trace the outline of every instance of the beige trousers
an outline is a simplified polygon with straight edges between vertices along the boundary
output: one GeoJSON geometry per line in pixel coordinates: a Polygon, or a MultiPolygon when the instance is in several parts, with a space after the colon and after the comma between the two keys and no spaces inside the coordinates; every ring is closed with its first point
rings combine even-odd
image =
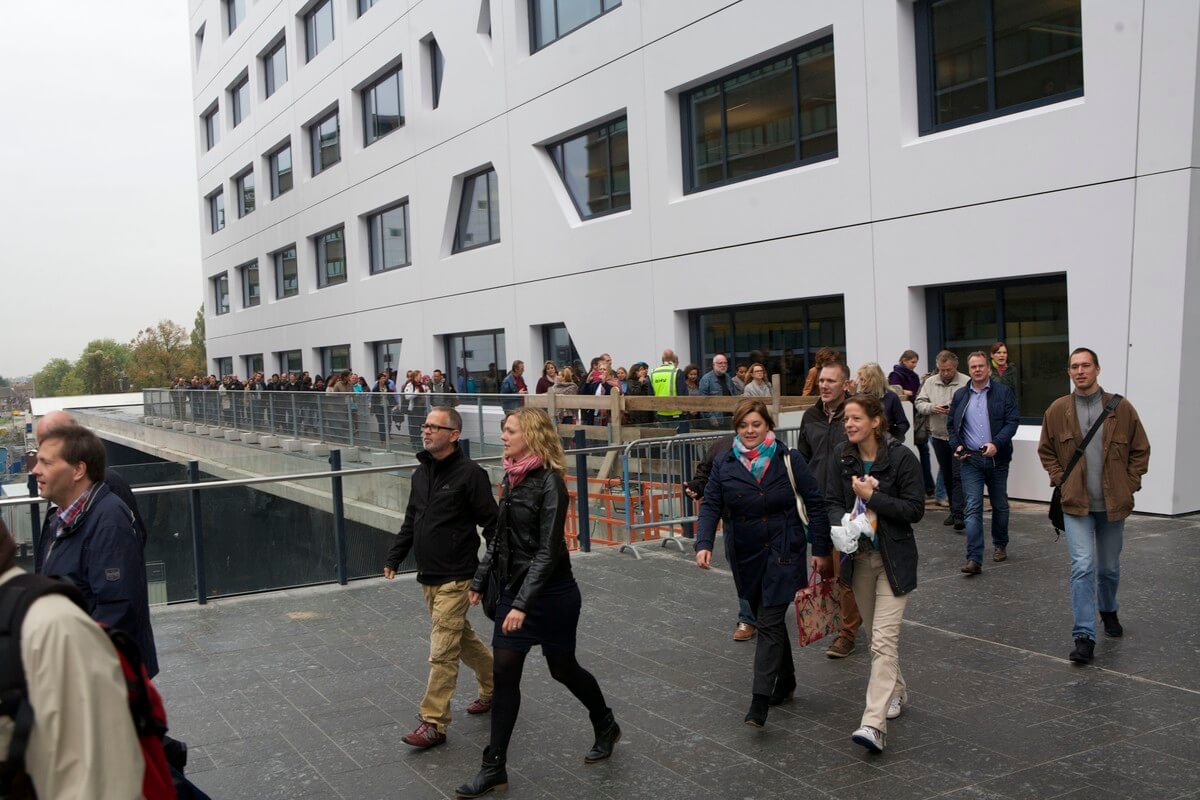
{"type": "Polygon", "coordinates": [[[866,694],[866,706],[860,723],[887,732],[886,710],[892,696],[905,696],[906,686],[899,667],[898,650],[902,619],[908,596],[895,596],[886,576],[881,555],[878,551],[859,551],[854,558],[853,591],[864,625],[870,636],[871,672],[866,694]]]}
{"type": "Polygon", "coordinates": [[[451,719],[450,702],[457,684],[460,660],[474,671],[478,684],[479,698],[490,699],[494,691],[492,651],[480,639],[467,620],[469,580],[461,580],[433,586],[421,585],[431,615],[432,625],[429,662],[430,668],[426,692],[420,705],[420,715],[423,720],[436,726],[438,731],[444,733],[451,719]]]}

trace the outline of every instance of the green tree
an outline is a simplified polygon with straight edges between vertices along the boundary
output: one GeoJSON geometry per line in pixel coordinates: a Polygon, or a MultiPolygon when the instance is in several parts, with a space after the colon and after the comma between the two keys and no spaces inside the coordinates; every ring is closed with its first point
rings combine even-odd
{"type": "Polygon", "coordinates": [[[0,376],[0,387],[10,387],[11,385],[10,380],[2,376],[0,376]]]}
{"type": "Polygon", "coordinates": [[[203,363],[197,360],[194,345],[184,327],[169,320],[161,320],[155,325],[140,331],[131,344],[131,359],[127,370],[133,389],[170,387],[178,376],[188,377],[203,371],[203,363]]]}
{"type": "Polygon", "coordinates": [[[130,349],[128,345],[119,343],[111,339],[98,339],[88,343],[75,365],[74,374],[78,376],[85,394],[102,394],[119,392],[128,388],[129,380],[126,372],[130,359],[130,349]]]}
{"type": "Polygon", "coordinates": [[[206,372],[207,359],[206,348],[206,335],[204,306],[202,303],[196,314],[193,327],[190,336],[194,356],[200,366],[198,371],[202,373],[206,372]]]}
{"type": "Polygon", "coordinates": [[[49,397],[62,396],[61,386],[63,382],[72,372],[72,363],[65,358],[55,358],[46,363],[41,370],[36,373],[33,378],[34,395],[40,397],[49,397]]]}

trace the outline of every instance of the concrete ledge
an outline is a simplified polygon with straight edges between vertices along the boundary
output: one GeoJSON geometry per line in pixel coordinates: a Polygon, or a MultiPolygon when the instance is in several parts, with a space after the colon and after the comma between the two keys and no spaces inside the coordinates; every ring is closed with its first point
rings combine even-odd
{"type": "Polygon", "coordinates": [[[286,452],[300,452],[303,448],[304,442],[297,439],[284,439],[281,443],[282,450],[286,452]]]}
{"type": "Polygon", "coordinates": [[[241,441],[242,433],[235,429],[224,429],[224,438],[228,441],[241,441]]]}
{"type": "Polygon", "coordinates": [[[214,430],[209,427],[204,425],[196,425],[194,431],[196,435],[203,436],[209,436],[212,430],[214,430]]]}
{"type": "Polygon", "coordinates": [[[331,448],[334,449],[340,449],[343,463],[354,462],[359,462],[363,461],[363,452],[361,448],[353,447],[342,447],[340,448],[331,448]]]}
{"type": "Polygon", "coordinates": [[[324,456],[329,454],[329,447],[325,444],[321,442],[302,442],[302,448],[303,452],[310,455],[324,456]]]}
{"type": "Polygon", "coordinates": [[[363,457],[363,461],[372,466],[381,466],[398,464],[400,460],[396,453],[378,451],[365,453],[363,457]]]}
{"type": "Polygon", "coordinates": [[[176,421],[171,424],[171,427],[173,430],[180,431],[184,430],[186,424],[181,421],[176,421]]]}
{"type": "Polygon", "coordinates": [[[182,429],[184,433],[195,434],[197,430],[197,426],[193,423],[183,423],[182,429]]]}
{"type": "Polygon", "coordinates": [[[258,440],[258,444],[263,447],[272,448],[280,447],[281,441],[279,437],[268,435],[261,435],[258,440]]]}
{"type": "Polygon", "coordinates": [[[245,432],[241,434],[241,442],[249,444],[257,444],[259,441],[259,434],[252,432],[245,432]]]}

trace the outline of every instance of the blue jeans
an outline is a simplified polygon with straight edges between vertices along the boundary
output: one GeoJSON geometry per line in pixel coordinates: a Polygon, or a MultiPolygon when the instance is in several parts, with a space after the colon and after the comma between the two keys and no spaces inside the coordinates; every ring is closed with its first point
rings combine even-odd
{"type": "Polygon", "coordinates": [[[1085,516],[1064,514],[1065,526],[1071,560],[1070,573],[1072,606],[1074,619],[1072,638],[1084,636],[1094,640],[1096,611],[1118,611],[1117,596],[1120,572],[1119,560],[1123,542],[1124,520],[1110,522],[1106,512],[1093,512],[1085,516]]]}
{"type": "Polygon", "coordinates": [[[1008,543],[1009,505],[1007,495],[1007,483],[1009,464],[996,464],[994,459],[981,456],[972,456],[961,462],[960,473],[965,500],[966,559],[982,564],[984,541],[982,513],[984,485],[986,485],[992,508],[991,517],[992,541],[995,548],[1006,548],[1008,543]]]}
{"type": "Polygon", "coordinates": [[[929,443],[927,441],[923,443],[916,445],[919,456],[924,487],[926,495],[930,495],[934,493],[935,489],[935,484],[932,475],[932,463],[929,443]]]}
{"type": "Polygon", "coordinates": [[[945,500],[947,497],[943,474],[939,471],[935,481],[935,498],[941,500],[945,500]]]}

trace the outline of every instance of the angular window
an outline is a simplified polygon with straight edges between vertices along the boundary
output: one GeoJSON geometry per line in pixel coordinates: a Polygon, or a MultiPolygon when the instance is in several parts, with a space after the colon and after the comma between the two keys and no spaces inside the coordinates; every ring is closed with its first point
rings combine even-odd
{"type": "Polygon", "coordinates": [[[230,309],[229,284],[228,273],[224,272],[212,279],[214,292],[214,306],[216,315],[223,315],[229,313],[230,309]]]}
{"type": "Polygon", "coordinates": [[[620,118],[550,146],[549,153],[564,182],[581,218],[586,219],[616,211],[626,210],[631,208],[629,175],[627,119],[620,118]]]}
{"type": "Polygon", "coordinates": [[[380,0],[358,0],[358,15],[361,16],[373,7],[380,0]]]}
{"type": "Polygon", "coordinates": [[[326,376],[335,372],[339,372],[351,369],[350,348],[348,344],[322,348],[322,365],[326,376]]]}
{"type": "Polygon", "coordinates": [[[834,41],[829,36],[793,52],[724,77],[681,95],[688,169],[685,177],[686,189],[691,192],[791,168],[837,155],[836,88],[834,77],[834,41]]]}
{"type": "Polygon", "coordinates": [[[232,34],[245,18],[246,8],[246,0],[225,0],[225,4],[227,28],[228,33],[232,34]]]}
{"type": "Polygon", "coordinates": [[[340,161],[340,139],[338,113],[335,109],[329,116],[309,127],[312,157],[312,172],[314,176],[340,161]]]}
{"type": "Polygon", "coordinates": [[[329,286],[343,283],[347,281],[345,255],[344,228],[338,228],[325,234],[315,237],[317,256],[318,289],[329,286]]]}
{"type": "Polygon", "coordinates": [[[493,243],[500,241],[498,185],[495,169],[489,168],[484,171],[464,178],[453,251],[457,252],[493,243]]]}
{"type": "Polygon", "coordinates": [[[529,0],[532,52],[544,47],[603,14],[620,6],[622,0],[529,0]]]}
{"type": "Polygon", "coordinates": [[[290,190],[293,184],[292,161],[290,143],[271,153],[268,157],[271,186],[271,195],[273,199],[290,190]]]}
{"type": "Polygon", "coordinates": [[[195,33],[194,38],[194,50],[196,63],[198,66],[201,58],[205,34],[205,29],[206,25],[202,23],[195,33]]]}
{"type": "Polygon", "coordinates": [[[438,109],[445,63],[443,54],[436,40],[431,36],[428,40],[428,44],[430,63],[430,71],[432,98],[432,108],[438,109]]]}
{"type": "Polygon", "coordinates": [[[370,272],[374,274],[410,264],[408,242],[408,202],[403,202],[368,217],[370,261],[370,272]]]}
{"type": "Polygon", "coordinates": [[[508,366],[505,349],[505,332],[501,329],[449,335],[444,337],[447,364],[453,372],[456,390],[461,393],[497,393],[508,366]]]}
{"type": "Polygon", "coordinates": [[[275,273],[276,296],[279,300],[299,294],[297,253],[294,245],[273,254],[275,273]]]}
{"type": "Polygon", "coordinates": [[[1081,0],[1023,0],[1019,2],[996,2],[992,0],[918,0],[915,6],[921,133],[929,133],[1084,95],[1083,72],[1081,0]]]}
{"type": "Polygon", "coordinates": [[[249,113],[250,94],[249,77],[245,76],[229,89],[231,106],[232,122],[234,127],[239,125],[249,113]]]}
{"type": "Polygon", "coordinates": [[[404,124],[402,89],[402,69],[399,66],[362,91],[365,145],[371,144],[404,124]]]}
{"type": "Polygon", "coordinates": [[[219,107],[215,102],[209,110],[202,115],[202,120],[205,133],[205,137],[206,151],[210,150],[218,144],[220,139],[220,128],[219,107]]]}
{"type": "Polygon", "coordinates": [[[330,43],[334,40],[334,13],[332,0],[324,0],[305,14],[306,48],[306,62],[310,61],[330,43]]]}
{"type": "Polygon", "coordinates": [[[211,233],[215,233],[221,230],[225,227],[225,214],[224,197],[223,188],[208,197],[211,233]]]}
{"type": "Polygon", "coordinates": [[[286,376],[289,373],[296,373],[298,378],[303,369],[302,351],[298,350],[293,350],[289,351],[283,351],[278,353],[279,369],[282,375],[286,376]]]}
{"type": "Polygon", "coordinates": [[[238,205],[238,218],[243,217],[255,210],[255,185],[254,174],[252,170],[248,170],[235,179],[238,205]]]}
{"type": "Polygon", "coordinates": [[[543,344],[543,351],[545,360],[554,361],[559,367],[570,366],[577,370],[582,370],[582,363],[578,352],[564,323],[557,323],[542,326],[543,344]],[[575,366],[578,362],[579,366],[575,366]]]}
{"type": "Polygon", "coordinates": [[[270,98],[287,80],[286,41],[282,38],[270,51],[263,56],[265,97],[270,98]]]}
{"type": "Polygon", "coordinates": [[[259,271],[257,260],[240,268],[243,299],[243,308],[258,306],[261,302],[259,271]]]}

